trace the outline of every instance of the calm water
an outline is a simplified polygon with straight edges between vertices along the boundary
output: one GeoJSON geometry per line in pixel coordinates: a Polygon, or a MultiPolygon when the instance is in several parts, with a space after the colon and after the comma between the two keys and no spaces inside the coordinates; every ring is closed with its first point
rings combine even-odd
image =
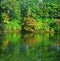
{"type": "Polygon", "coordinates": [[[17,33],[0,33],[0,61],[60,61],[60,35],[58,34],[31,34],[33,33],[29,34],[23,34],[19,33],[21,34],[17,33]]]}

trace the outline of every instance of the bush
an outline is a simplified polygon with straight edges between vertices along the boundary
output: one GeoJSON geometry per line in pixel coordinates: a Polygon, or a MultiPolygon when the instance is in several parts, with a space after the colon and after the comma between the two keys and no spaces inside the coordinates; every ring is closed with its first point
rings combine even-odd
{"type": "Polygon", "coordinates": [[[23,22],[24,24],[22,26],[22,30],[25,31],[33,32],[37,31],[38,27],[38,25],[35,19],[34,19],[30,17],[26,17],[28,18],[24,18],[23,22]]]}

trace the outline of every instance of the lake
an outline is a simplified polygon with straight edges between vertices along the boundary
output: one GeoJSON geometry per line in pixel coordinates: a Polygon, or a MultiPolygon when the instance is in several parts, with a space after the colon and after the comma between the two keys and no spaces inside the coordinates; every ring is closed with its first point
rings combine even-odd
{"type": "Polygon", "coordinates": [[[38,34],[28,33],[27,34],[17,33],[9,32],[11,33],[8,32],[6,33],[0,33],[0,61],[60,61],[60,35],[59,34],[55,34],[43,33],[38,34]]]}

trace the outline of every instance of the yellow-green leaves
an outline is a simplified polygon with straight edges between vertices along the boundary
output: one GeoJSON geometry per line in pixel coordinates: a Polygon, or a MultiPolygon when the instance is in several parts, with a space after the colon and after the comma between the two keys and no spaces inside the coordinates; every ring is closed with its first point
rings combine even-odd
{"type": "Polygon", "coordinates": [[[2,18],[3,20],[2,21],[6,23],[9,23],[9,18],[7,14],[6,13],[2,13],[2,18]]]}
{"type": "Polygon", "coordinates": [[[25,17],[23,23],[24,21],[24,25],[22,26],[24,26],[24,30],[32,32],[34,32],[38,29],[38,25],[35,19],[28,17],[26,19],[25,17]]]}

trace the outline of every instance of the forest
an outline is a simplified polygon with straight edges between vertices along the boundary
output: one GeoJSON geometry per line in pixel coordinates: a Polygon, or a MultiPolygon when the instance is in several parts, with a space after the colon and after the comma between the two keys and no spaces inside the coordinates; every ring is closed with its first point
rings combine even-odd
{"type": "Polygon", "coordinates": [[[19,31],[26,32],[24,31],[31,32],[54,32],[59,33],[60,31],[60,0],[0,0],[0,31],[11,32],[21,32],[19,31]]]}
{"type": "Polygon", "coordinates": [[[0,61],[60,61],[60,0],[0,0],[0,61]]]}

